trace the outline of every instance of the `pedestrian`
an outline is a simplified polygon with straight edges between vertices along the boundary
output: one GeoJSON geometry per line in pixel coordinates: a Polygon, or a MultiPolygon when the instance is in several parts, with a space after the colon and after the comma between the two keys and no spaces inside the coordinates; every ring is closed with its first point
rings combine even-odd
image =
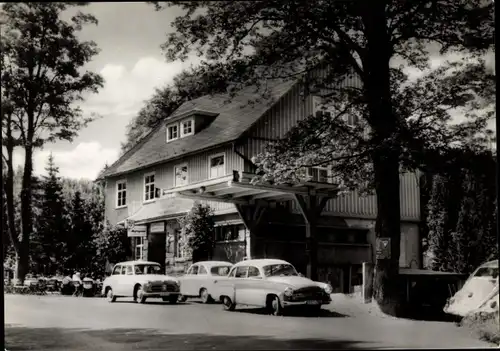
{"type": "Polygon", "coordinates": [[[82,294],[83,292],[83,283],[81,278],[81,274],[78,272],[77,272],[73,275],[72,279],[75,289],[73,295],[74,296],[78,296],[82,294]]]}

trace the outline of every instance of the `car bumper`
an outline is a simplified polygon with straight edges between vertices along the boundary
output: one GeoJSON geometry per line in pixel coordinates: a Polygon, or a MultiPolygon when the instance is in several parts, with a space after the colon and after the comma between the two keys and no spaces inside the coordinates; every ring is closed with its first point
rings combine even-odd
{"type": "Polygon", "coordinates": [[[308,307],[325,305],[330,304],[331,300],[332,299],[322,299],[324,300],[313,299],[313,300],[293,301],[286,301],[286,300],[282,302],[282,307],[292,307],[301,306],[308,307]]]}
{"type": "Polygon", "coordinates": [[[180,292],[143,292],[143,296],[148,297],[162,297],[175,296],[179,296],[180,294],[180,292]]]}

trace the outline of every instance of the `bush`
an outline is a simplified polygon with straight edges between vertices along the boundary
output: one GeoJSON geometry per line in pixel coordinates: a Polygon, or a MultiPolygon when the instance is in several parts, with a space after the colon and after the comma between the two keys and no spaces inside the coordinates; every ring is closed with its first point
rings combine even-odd
{"type": "Polygon", "coordinates": [[[491,313],[483,312],[475,313],[467,316],[462,319],[460,326],[468,328],[475,332],[481,340],[487,341],[498,345],[500,342],[500,334],[499,311],[491,313]]]}

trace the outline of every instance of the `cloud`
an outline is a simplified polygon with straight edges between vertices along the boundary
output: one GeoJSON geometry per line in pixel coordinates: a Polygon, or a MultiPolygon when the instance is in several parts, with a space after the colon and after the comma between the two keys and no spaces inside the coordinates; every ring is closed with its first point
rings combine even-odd
{"type": "MultiPolygon", "coordinates": [[[[38,150],[34,156],[34,174],[41,175],[46,175],[46,167],[48,156],[52,152],[56,166],[59,167],[60,176],[65,177],[78,179],[83,178],[94,180],[102,169],[106,163],[110,164],[116,160],[118,156],[118,149],[108,148],[103,148],[99,142],[95,141],[89,142],[81,142],[72,149],[68,150],[52,150],[48,149],[38,150]]],[[[16,165],[24,165],[24,154],[15,154],[14,160],[16,165]]]]}
{"type": "Polygon", "coordinates": [[[154,57],[143,57],[137,61],[133,67],[129,70],[123,65],[108,63],[101,69],[100,73],[105,80],[104,86],[97,94],[89,96],[82,107],[89,113],[93,112],[105,116],[133,116],[142,106],[144,101],[151,97],[155,88],[163,86],[171,82],[175,76],[192,65],[200,61],[196,58],[192,58],[185,62],[177,62],[168,63],[160,60],[154,57]]]}

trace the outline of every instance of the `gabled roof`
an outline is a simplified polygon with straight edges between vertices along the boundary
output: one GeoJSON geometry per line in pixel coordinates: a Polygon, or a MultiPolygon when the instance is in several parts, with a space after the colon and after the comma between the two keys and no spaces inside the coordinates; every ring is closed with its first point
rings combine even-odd
{"type": "Polygon", "coordinates": [[[228,94],[207,95],[184,103],[158,127],[137,143],[134,147],[119,158],[116,162],[101,173],[100,177],[107,177],[119,175],[158,164],[206,149],[237,140],[285,94],[289,91],[297,81],[291,80],[284,82],[271,82],[267,83],[268,98],[255,104],[248,104],[249,101],[262,98],[262,90],[256,91],[255,87],[250,87],[243,89],[230,99],[228,94]],[[210,113],[219,114],[208,126],[194,135],[166,143],[166,127],[168,121],[194,110],[199,110],[210,113]]]}

